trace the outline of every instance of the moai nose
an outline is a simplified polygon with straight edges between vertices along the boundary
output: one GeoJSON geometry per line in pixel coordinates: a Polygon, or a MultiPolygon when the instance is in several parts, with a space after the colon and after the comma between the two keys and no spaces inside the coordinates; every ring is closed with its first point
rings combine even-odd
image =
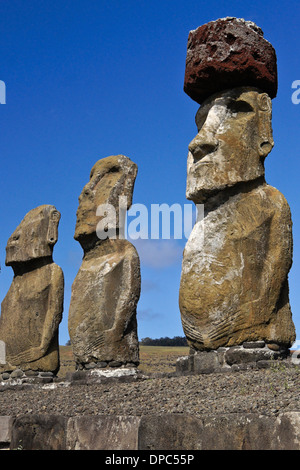
{"type": "Polygon", "coordinates": [[[214,138],[212,134],[206,133],[204,134],[200,131],[198,135],[193,139],[188,148],[193,156],[195,164],[197,162],[207,155],[213,152],[217,149],[218,145],[218,141],[214,138]]]}

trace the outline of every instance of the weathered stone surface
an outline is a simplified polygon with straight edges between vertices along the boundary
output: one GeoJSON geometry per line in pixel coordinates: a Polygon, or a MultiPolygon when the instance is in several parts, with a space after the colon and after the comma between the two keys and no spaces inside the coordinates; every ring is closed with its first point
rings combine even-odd
{"type": "MultiPolygon", "coordinates": [[[[245,183],[256,180],[264,175],[264,160],[274,146],[271,123],[272,113],[272,102],[266,93],[261,93],[255,89],[247,87],[239,87],[234,89],[213,95],[205,101],[198,111],[195,119],[198,131],[194,139],[190,142],[187,163],[187,176],[186,197],[196,203],[205,203],[208,207],[208,198],[220,192],[218,203],[223,202],[228,197],[227,193],[221,193],[222,190],[235,186],[239,183],[245,183]]],[[[247,186],[239,186],[239,192],[247,191],[247,186]]]]}
{"type": "Polygon", "coordinates": [[[203,374],[209,373],[216,372],[220,370],[221,366],[218,353],[215,351],[208,351],[210,352],[204,351],[206,352],[200,352],[196,354],[193,355],[194,369],[194,373],[197,374],[203,374]]]}
{"type": "MultiPolygon", "coordinates": [[[[222,372],[237,372],[243,370],[258,369],[276,367],[290,368],[294,366],[289,350],[283,349],[276,351],[271,350],[267,347],[256,347],[252,348],[241,346],[235,346],[231,347],[221,347],[216,350],[210,351],[197,351],[192,354],[178,358],[176,364],[176,375],[193,375],[208,374],[222,372]]],[[[247,345],[252,343],[243,343],[247,345]]],[[[256,342],[252,344],[258,344],[256,342]]]]}
{"type": "Polygon", "coordinates": [[[11,374],[11,378],[19,378],[23,376],[23,371],[20,369],[15,369],[11,374]]]}
{"type": "Polygon", "coordinates": [[[201,441],[202,449],[211,450],[294,450],[299,448],[299,413],[285,413],[276,418],[256,414],[233,414],[225,416],[204,419],[203,424],[203,431],[199,436],[201,441]]]}
{"type": "Polygon", "coordinates": [[[287,277],[291,264],[292,241],[291,236],[291,220],[288,206],[283,196],[273,187],[263,184],[247,192],[233,195],[225,202],[207,213],[202,221],[197,222],[187,243],[184,253],[180,291],[180,308],[183,327],[189,343],[196,349],[216,349],[221,346],[231,346],[258,339],[290,347],[295,339],[295,331],[292,319],[288,296],[288,284],[287,277]],[[197,241],[202,235],[204,229],[204,242],[200,248],[197,241]]]}
{"type": "Polygon", "coordinates": [[[81,245],[85,251],[95,246],[99,242],[99,238],[97,234],[97,227],[102,222],[109,238],[115,238],[119,236],[119,232],[122,228],[123,220],[120,220],[120,213],[119,209],[120,197],[125,198],[126,206],[122,205],[121,218],[125,216],[125,211],[131,206],[135,180],[137,175],[137,165],[124,155],[114,155],[99,160],[93,167],[90,173],[90,180],[84,187],[79,197],[79,203],[74,237],[81,245]],[[116,218],[101,215],[97,215],[97,208],[102,205],[111,206],[115,211],[116,218]]]}
{"type": "Polygon", "coordinates": [[[231,346],[258,340],[284,348],[290,347],[295,339],[295,331],[289,303],[288,276],[292,261],[292,225],[289,207],[283,195],[276,189],[266,184],[264,177],[264,160],[273,146],[271,123],[271,100],[266,94],[250,88],[238,88],[211,96],[200,108],[196,117],[198,133],[189,146],[187,173],[187,198],[197,203],[204,203],[204,219],[198,218],[184,250],[179,300],[183,328],[189,343],[196,350],[216,349],[222,346],[231,346]]]}
{"type": "Polygon", "coordinates": [[[271,360],[276,359],[282,357],[282,358],[286,357],[286,353],[284,350],[282,353],[269,350],[266,348],[245,349],[239,347],[235,348],[234,347],[228,349],[225,354],[225,360],[229,365],[253,362],[271,360]]]}
{"type": "Polygon", "coordinates": [[[276,54],[272,45],[264,39],[262,30],[252,22],[237,18],[228,17],[219,19],[206,24],[189,33],[187,50],[184,86],[184,91],[194,100],[200,104],[213,93],[241,86],[251,86],[256,87],[269,94],[272,99],[277,95],[277,67],[276,54]]]}
{"type": "Polygon", "coordinates": [[[15,369],[48,371],[55,372],[59,369],[58,329],[62,317],[64,290],[64,277],[60,267],[53,263],[52,256],[53,247],[57,240],[57,229],[60,215],[54,206],[44,205],[30,211],[10,238],[7,245],[6,264],[12,267],[14,271],[14,277],[9,290],[1,305],[0,330],[0,340],[5,343],[6,364],[0,365],[0,371],[10,371],[15,369]]]}
{"type": "Polygon", "coordinates": [[[176,371],[179,375],[183,374],[182,375],[190,374],[194,373],[194,359],[193,355],[188,355],[190,356],[183,356],[178,358],[176,362],[176,371]]]}
{"type": "Polygon", "coordinates": [[[80,242],[84,250],[84,257],[78,273],[73,283],[68,322],[69,332],[75,358],[78,365],[84,365],[95,362],[106,362],[118,365],[130,362],[138,364],[139,360],[139,353],[137,333],[136,308],[140,294],[140,263],[138,254],[133,245],[126,240],[119,238],[121,226],[120,219],[101,219],[104,225],[108,224],[107,239],[98,239],[97,227],[100,219],[96,215],[97,207],[101,204],[110,204],[118,214],[119,208],[119,197],[127,197],[126,209],[130,206],[137,169],[136,165],[128,158],[122,155],[108,157],[96,163],[92,170],[89,183],[85,186],[79,198],[79,203],[75,233],[75,239],[80,242]]]}
{"type": "MultiPolygon", "coordinates": [[[[52,258],[53,248],[57,241],[58,237],[58,226],[60,218],[60,214],[53,205],[41,205],[27,213],[22,221],[8,240],[6,248],[6,266],[12,266],[14,270],[21,267],[23,263],[43,258],[52,258]]],[[[26,265],[26,270],[28,269],[28,265],[26,265]]]]}
{"type": "Polygon", "coordinates": [[[265,346],[265,345],[264,341],[254,341],[252,342],[244,342],[243,344],[243,348],[247,349],[264,348],[265,346]]]}
{"type": "Polygon", "coordinates": [[[19,417],[14,420],[12,428],[10,449],[13,450],[66,450],[66,428],[67,418],[62,416],[50,415],[35,415],[29,414],[24,416],[19,417]]]}
{"type": "Polygon", "coordinates": [[[78,370],[75,372],[68,372],[66,376],[66,381],[73,385],[80,385],[103,384],[111,384],[116,382],[123,383],[136,382],[144,377],[138,372],[136,365],[132,367],[108,368],[101,368],[99,367],[90,369],[86,366],[84,370],[78,370]]]}
{"type": "Polygon", "coordinates": [[[0,416],[0,445],[8,443],[10,443],[11,437],[11,431],[13,420],[14,419],[10,416],[0,416]]]}
{"type": "Polygon", "coordinates": [[[141,417],[129,416],[86,416],[88,417],[72,418],[68,421],[67,432],[67,450],[138,450],[138,433],[141,417]]]}
{"type": "Polygon", "coordinates": [[[78,362],[85,363],[96,360],[105,361],[138,362],[136,307],[140,292],[140,271],[139,258],[134,247],[126,240],[113,240],[107,239],[86,254],[72,287],[72,295],[69,313],[69,332],[74,354],[78,362]]]}
{"type": "Polygon", "coordinates": [[[166,414],[161,415],[143,416],[140,424],[139,433],[139,450],[145,450],[149,451],[154,450],[166,450],[170,451],[175,450],[201,450],[201,437],[199,437],[202,427],[201,419],[199,419],[189,415],[173,414],[166,414]]]}
{"type": "MultiPolygon", "coordinates": [[[[71,418],[54,415],[30,415],[22,416],[8,422],[5,416],[5,442],[10,444],[10,450],[144,450],[149,451],[238,450],[300,450],[300,412],[284,412],[275,417],[256,413],[235,413],[219,414],[200,417],[194,417],[188,414],[175,414],[167,413],[158,415],[138,416],[114,416],[110,415],[77,417],[71,418]]],[[[168,463],[171,463],[173,456],[171,452],[168,463]]]]}
{"type": "Polygon", "coordinates": [[[142,417],[139,434],[139,450],[146,450],[272,450],[299,450],[300,423],[299,412],[282,413],[277,418],[254,414],[231,414],[206,417],[202,419],[183,415],[167,415],[142,417]]]}

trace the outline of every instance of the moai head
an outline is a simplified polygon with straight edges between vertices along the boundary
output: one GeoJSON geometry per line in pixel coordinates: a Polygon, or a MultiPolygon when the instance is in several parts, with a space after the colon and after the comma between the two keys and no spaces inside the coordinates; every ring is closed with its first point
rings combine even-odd
{"type": "Polygon", "coordinates": [[[97,227],[102,218],[105,217],[105,208],[111,206],[114,210],[116,217],[111,220],[106,228],[108,233],[112,230],[117,233],[120,228],[119,211],[120,198],[123,197],[121,201],[126,206],[121,208],[126,211],[131,205],[134,186],[137,173],[137,165],[131,161],[128,157],[121,155],[107,157],[98,161],[93,167],[90,174],[90,180],[84,187],[79,197],[79,204],[77,212],[77,218],[74,237],[81,245],[85,251],[94,247],[100,240],[97,234],[97,227]],[[103,211],[98,209],[102,207],[103,211]]]}
{"type": "Polygon", "coordinates": [[[264,39],[262,30],[254,23],[240,19],[229,17],[210,22],[189,33],[184,84],[184,91],[201,106],[196,115],[196,122],[198,133],[189,146],[186,197],[197,203],[203,202],[213,193],[239,183],[254,180],[264,175],[264,160],[273,147],[271,120],[271,98],[275,98],[277,91],[277,68],[275,51],[272,45],[264,39]]]}
{"type": "Polygon", "coordinates": [[[264,175],[264,160],[274,145],[272,136],[271,115],[271,100],[268,94],[251,87],[240,87],[215,94],[208,98],[199,109],[196,115],[196,122],[198,133],[189,145],[189,150],[187,168],[187,182],[186,197],[197,203],[204,202],[207,196],[215,192],[242,182],[254,180],[264,175]]]}
{"type": "Polygon", "coordinates": [[[13,233],[7,242],[6,251],[6,258],[5,265],[14,267],[24,263],[27,263],[40,258],[47,258],[52,257],[53,248],[58,238],[58,226],[60,218],[60,214],[53,205],[42,205],[28,212],[20,224],[13,233]]]}

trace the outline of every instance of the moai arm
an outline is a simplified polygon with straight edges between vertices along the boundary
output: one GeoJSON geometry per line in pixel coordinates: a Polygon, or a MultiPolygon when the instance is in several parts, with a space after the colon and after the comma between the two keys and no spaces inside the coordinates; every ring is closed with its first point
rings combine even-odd
{"type": "MultiPolygon", "coordinates": [[[[225,305],[227,314],[221,321],[215,323],[209,327],[210,334],[214,341],[216,346],[220,346],[220,342],[226,333],[230,340],[235,339],[236,344],[240,344],[246,341],[261,339],[266,342],[289,347],[291,340],[294,336],[294,330],[288,298],[288,274],[292,260],[292,225],[289,206],[281,193],[271,186],[265,185],[245,198],[244,202],[237,211],[240,220],[235,224],[231,224],[234,242],[227,245],[229,251],[240,255],[240,263],[237,257],[233,265],[235,269],[239,268],[240,274],[231,280],[231,288],[228,295],[225,287],[223,300],[229,299],[225,305]],[[234,297],[234,292],[239,292],[238,296],[234,297]]],[[[213,292],[218,293],[218,286],[211,285],[213,292]]]]}
{"type": "Polygon", "coordinates": [[[85,350],[86,355],[95,349],[112,345],[118,343],[126,334],[130,329],[132,320],[135,320],[136,312],[136,307],[139,299],[141,282],[140,273],[140,263],[138,255],[134,247],[129,242],[126,247],[124,255],[120,261],[115,267],[106,280],[107,284],[105,291],[105,301],[103,305],[108,309],[112,301],[112,297],[116,298],[114,311],[110,313],[114,316],[113,325],[109,328],[101,333],[92,341],[85,350]]]}
{"type": "Polygon", "coordinates": [[[10,358],[11,365],[19,365],[23,363],[32,362],[38,360],[46,354],[51,342],[55,336],[62,318],[64,290],[64,278],[63,273],[60,267],[54,263],[49,266],[51,270],[51,274],[49,292],[47,310],[43,327],[40,344],[21,353],[10,358]]]}
{"type": "Polygon", "coordinates": [[[288,274],[292,264],[292,251],[293,247],[292,234],[292,223],[289,205],[282,194],[278,190],[268,185],[266,191],[275,209],[270,228],[270,235],[268,251],[265,264],[265,269],[263,273],[263,282],[270,288],[266,289],[268,301],[264,302],[266,306],[265,311],[272,312],[269,319],[265,319],[267,326],[267,337],[271,343],[275,343],[290,347],[295,339],[295,331],[289,302],[288,281],[288,274]]]}

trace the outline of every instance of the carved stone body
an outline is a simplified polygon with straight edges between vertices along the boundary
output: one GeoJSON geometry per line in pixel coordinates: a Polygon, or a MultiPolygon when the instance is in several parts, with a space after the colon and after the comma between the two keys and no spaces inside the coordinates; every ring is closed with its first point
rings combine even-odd
{"type": "Polygon", "coordinates": [[[227,190],[227,195],[215,196],[205,205],[206,209],[204,218],[196,223],[186,245],[184,252],[180,290],[180,306],[183,329],[191,346],[197,350],[217,349],[217,347],[238,345],[248,341],[263,340],[272,347],[289,347],[295,339],[295,332],[289,303],[287,275],[291,266],[292,254],[292,226],[289,207],[285,199],[279,191],[261,181],[245,185],[243,191],[227,190]],[[204,230],[204,244],[200,248],[198,241],[202,236],[204,230]]]}
{"type": "Polygon", "coordinates": [[[86,254],[72,287],[72,299],[69,312],[69,332],[72,342],[74,354],[78,363],[118,361],[124,363],[130,362],[139,363],[136,315],[136,307],[140,294],[140,267],[139,258],[135,249],[127,240],[111,240],[107,239],[86,254]]]}
{"type": "Polygon", "coordinates": [[[86,367],[88,363],[108,364],[116,361],[121,364],[132,363],[137,365],[139,361],[139,350],[137,332],[136,309],[140,294],[140,264],[139,257],[133,245],[124,239],[120,239],[119,197],[127,197],[127,209],[131,206],[133,189],[138,167],[128,158],[121,155],[107,157],[98,161],[91,171],[90,180],[85,186],[79,198],[79,203],[75,233],[75,239],[79,241],[84,251],[82,264],[73,283],[68,322],[70,338],[76,362],[79,367],[86,367]],[[109,204],[116,212],[116,218],[105,217],[101,219],[96,213],[100,206],[105,207],[109,204]],[[99,222],[103,222],[103,226],[107,232],[107,238],[99,239],[97,229],[99,222]]]}
{"type": "Polygon", "coordinates": [[[216,349],[222,346],[234,346],[249,341],[263,340],[273,348],[289,348],[295,340],[295,330],[290,309],[288,291],[288,275],[292,262],[292,225],[289,207],[281,192],[266,184],[264,177],[264,160],[273,146],[271,123],[271,101],[268,95],[260,90],[250,87],[241,87],[223,91],[208,98],[201,106],[196,116],[198,133],[189,146],[187,170],[187,198],[204,205],[204,219],[197,221],[184,250],[179,300],[183,328],[189,343],[196,350],[216,349]]]}
{"type": "Polygon", "coordinates": [[[58,328],[62,318],[64,291],[64,279],[62,269],[52,261],[52,253],[53,247],[57,240],[57,230],[60,214],[54,207],[44,205],[32,210],[25,217],[8,242],[7,249],[6,264],[12,266],[14,270],[14,277],[9,290],[1,305],[0,330],[0,340],[4,341],[5,345],[6,364],[1,366],[1,371],[10,371],[20,367],[24,372],[29,369],[56,373],[59,368],[58,328]]]}

